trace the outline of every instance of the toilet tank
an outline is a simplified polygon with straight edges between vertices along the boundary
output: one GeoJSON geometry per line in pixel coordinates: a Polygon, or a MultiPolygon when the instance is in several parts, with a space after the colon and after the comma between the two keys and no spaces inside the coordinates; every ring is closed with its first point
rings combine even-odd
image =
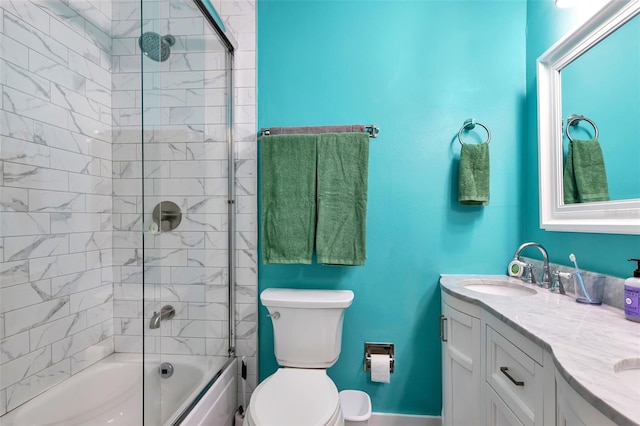
{"type": "Polygon", "coordinates": [[[272,319],[274,334],[274,351],[279,365],[286,367],[309,368],[328,368],[336,362],[340,353],[344,310],[351,305],[354,295],[351,290],[315,290],[270,288],[263,291],[260,296],[262,304],[267,308],[272,319]]]}

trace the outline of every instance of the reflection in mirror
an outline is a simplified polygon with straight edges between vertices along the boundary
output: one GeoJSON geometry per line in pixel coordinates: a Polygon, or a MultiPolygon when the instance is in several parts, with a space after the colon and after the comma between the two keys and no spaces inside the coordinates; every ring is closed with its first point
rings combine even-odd
{"type": "MultiPolygon", "coordinates": [[[[566,66],[561,71],[562,97],[562,114],[564,119],[563,150],[565,162],[564,185],[564,203],[618,200],[640,198],[640,16],[636,16],[566,66]],[[575,148],[581,146],[589,158],[589,167],[582,171],[569,158],[569,144],[575,148]],[[575,142],[570,143],[567,133],[568,116],[572,114],[583,115],[593,121],[599,130],[599,138],[595,143],[593,126],[584,120],[574,120],[568,130],[575,142]],[[580,187],[580,177],[586,192],[586,197],[574,196],[570,188],[580,187]],[[599,162],[592,159],[598,156],[597,148],[601,148],[603,162],[602,173],[599,172],[599,162]],[[573,165],[575,174],[567,173],[568,165],[573,165]],[[590,141],[590,143],[580,145],[580,141],[590,141]],[[608,197],[603,189],[608,189],[608,197]],[[577,185],[572,185],[571,178],[577,185]]],[[[579,150],[572,150],[572,157],[580,161],[582,157],[579,150]]]]}
{"type": "MultiPolygon", "coordinates": [[[[582,25],[558,41],[537,60],[538,108],[540,224],[543,229],[555,231],[592,232],[640,235],[640,124],[639,120],[640,96],[640,33],[639,29],[640,0],[610,0],[582,25]],[[610,201],[564,203],[563,174],[568,147],[568,142],[563,123],[570,114],[582,115],[591,119],[599,128],[599,144],[602,150],[610,201]]],[[[592,139],[595,135],[585,119],[569,130],[575,139],[592,139]]]]}

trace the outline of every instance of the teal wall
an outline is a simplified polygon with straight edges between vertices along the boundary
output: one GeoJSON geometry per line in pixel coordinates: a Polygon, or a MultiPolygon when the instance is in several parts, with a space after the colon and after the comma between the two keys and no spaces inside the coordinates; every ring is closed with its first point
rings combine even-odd
{"type": "MultiPolygon", "coordinates": [[[[374,411],[439,415],[441,410],[441,352],[438,331],[440,304],[438,281],[440,273],[502,273],[523,237],[524,176],[521,164],[525,133],[525,40],[526,2],[522,1],[290,1],[260,0],[257,7],[258,43],[258,127],[363,123],[380,125],[380,138],[371,139],[367,227],[368,261],[364,267],[339,267],[288,265],[259,265],[259,289],[278,287],[352,289],[356,299],[345,315],[342,355],[328,373],[340,389],[362,389],[371,395],[374,411]],[[457,159],[461,150],[456,136],[464,120],[473,117],[491,128],[491,201],[488,207],[460,207],[457,202],[457,159]],[[390,384],[373,384],[362,370],[364,341],[387,341],[396,343],[397,365],[390,384]]],[[[259,376],[262,380],[278,368],[273,355],[272,326],[260,304],[259,343],[259,376]]],[[[476,137],[485,138],[480,128],[476,137]]]]}
{"type": "MultiPolygon", "coordinates": [[[[523,217],[525,224],[525,239],[539,242],[547,248],[552,261],[570,266],[569,253],[575,253],[581,268],[625,278],[632,274],[632,263],[625,261],[630,257],[640,257],[640,236],[585,233],[549,232],[540,229],[539,225],[537,128],[536,72],[536,59],[550,47],[558,39],[584,21],[589,14],[589,10],[578,7],[567,9],[555,8],[552,0],[528,0],[527,5],[527,43],[526,47],[527,101],[526,123],[529,123],[526,134],[525,155],[529,160],[525,163],[526,177],[524,186],[526,197],[526,206],[523,217]]],[[[633,104],[625,105],[625,99],[619,99],[616,103],[610,106],[610,113],[615,113],[615,108],[635,107],[633,104]]],[[[629,102],[635,102],[637,107],[637,98],[628,97],[629,102]]],[[[608,172],[615,172],[615,168],[609,168],[608,172]]],[[[638,72],[631,67],[628,72],[638,72]]],[[[600,138],[604,143],[605,133],[600,138]]]]}

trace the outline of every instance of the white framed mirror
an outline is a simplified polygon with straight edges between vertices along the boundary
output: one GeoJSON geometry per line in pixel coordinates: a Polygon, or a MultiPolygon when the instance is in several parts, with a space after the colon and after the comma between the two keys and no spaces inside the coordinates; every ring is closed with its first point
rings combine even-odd
{"type": "MultiPolygon", "coordinates": [[[[565,126],[570,114],[589,116],[589,107],[585,105],[584,111],[563,111],[562,71],[607,38],[614,39],[611,35],[625,25],[640,21],[640,0],[611,0],[580,27],[557,42],[537,60],[538,106],[539,182],[540,202],[540,228],[553,231],[587,232],[621,234],[640,234],[640,199],[632,192],[631,198],[613,197],[608,201],[565,204],[563,185],[565,126]]],[[[625,143],[633,143],[634,151],[640,146],[640,117],[620,118],[619,126],[631,126],[636,129],[635,136],[625,143]]],[[[615,117],[615,108],[624,108],[624,104],[640,105],[640,91],[631,88],[626,94],[627,98],[610,106],[615,117]]],[[[605,152],[606,175],[628,168],[608,163],[605,152]]],[[[636,158],[631,168],[636,174],[640,167],[640,158],[636,158]]],[[[594,78],[593,84],[606,85],[607,78],[594,78]]],[[[625,180],[636,180],[640,191],[640,175],[634,174],[625,180]]],[[[640,35],[634,41],[638,47],[631,54],[640,53],[640,35]]],[[[623,141],[607,142],[620,147],[623,141]]],[[[611,68],[619,65],[612,61],[611,68]]],[[[606,137],[600,134],[601,141],[606,137]]]]}

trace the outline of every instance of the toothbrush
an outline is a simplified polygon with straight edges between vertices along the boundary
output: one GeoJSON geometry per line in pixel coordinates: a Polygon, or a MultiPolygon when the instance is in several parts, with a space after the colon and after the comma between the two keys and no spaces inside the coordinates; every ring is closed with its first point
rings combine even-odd
{"type": "Polygon", "coordinates": [[[592,301],[587,292],[584,283],[580,270],[577,263],[576,257],[572,252],[569,256],[569,258],[574,264],[576,271],[576,275],[580,284],[582,291],[586,298],[588,303],[592,303],[592,301]]]}

